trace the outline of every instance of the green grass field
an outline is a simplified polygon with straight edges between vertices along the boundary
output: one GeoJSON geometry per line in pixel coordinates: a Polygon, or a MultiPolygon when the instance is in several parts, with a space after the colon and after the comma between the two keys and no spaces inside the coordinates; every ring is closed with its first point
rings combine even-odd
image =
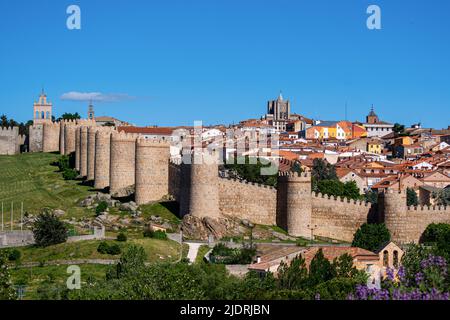
{"type": "MultiPolygon", "coordinates": [[[[12,283],[17,286],[23,286],[25,290],[23,300],[34,300],[39,299],[38,290],[43,284],[48,283],[54,285],[63,287],[66,282],[69,275],[67,272],[68,265],[61,265],[57,266],[51,266],[27,268],[13,268],[10,270],[12,283]]],[[[100,280],[105,278],[106,271],[109,266],[105,265],[96,265],[84,264],[79,266],[81,271],[81,284],[82,286],[86,285],[86,282],[91,279],[100,280]]]]}
{"type": "MultiPolygon", "coordinates": [[[[21,263],[34,262],[45,263],[50,261],[59,260],[92,259],[119,259],[120,255],[115,256],[107,254],[101,254],[96,250],[101,241],[91,240],[93,241],[84,241],[73,243],[64,243],[43,248],[32,246],[17,248],[21,253],[21,263]]],[[[148,238],[130,239],[126,242],[120,242],[112,240],[105,241],[109,244],[118,244],[123,252],[131,244],[136,244],[143,247],[147,254],[149,262],[168,261],[174,261],[180,258],[180,247],[178,243],[170,240],[160,240],[148,238]]]]}
{"type": "Polygon", "coordinates": [[[41,208],[61,209],[66,211],[69,216],[80,217],[90,213],[87,209],[81,208],[76,206],[77,202],[86,197],[90,192],[91,187],[81,185],[79,181],[65,181],[62,176],[57,167],[50,164],[58,159],[61,155],[48,153],[28,153],[14,156],[0,156],[0,206],[2,201],[5,214],[5,221],[9,219],[11,207],[11,202],[14,202],[14,217],[17,222],[20,218],[20,206],[23,201],[24,211],[35,214],[40,212],[41,208]]]}

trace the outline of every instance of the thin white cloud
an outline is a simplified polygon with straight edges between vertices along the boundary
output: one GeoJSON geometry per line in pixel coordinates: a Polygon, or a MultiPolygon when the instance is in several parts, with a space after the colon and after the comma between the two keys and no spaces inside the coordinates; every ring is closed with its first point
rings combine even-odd
{"type": "Polygon", "coordinates": [[[85,101],[102,102],[116,102],[134,99],[135,97],[125,94],[117,93],[119,94],[104,94],[100,92],[77,92],[73,91],[66,93],[62,94],[61,100],[74,101],[82,101],[87,102],[85,101]]]}

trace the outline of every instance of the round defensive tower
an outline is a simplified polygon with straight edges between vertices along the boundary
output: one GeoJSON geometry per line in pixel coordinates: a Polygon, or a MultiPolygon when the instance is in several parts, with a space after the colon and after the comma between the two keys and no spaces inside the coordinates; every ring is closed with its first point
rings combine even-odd
{"type": "Polygon", "coordinates": [[[195,156],[193,155],[192,163],[187,166],[189,179],[186,181],[189,185],[188,192],[188,205],[182,209],[186,211],[181,213],[182,215],[189,214],[193,216],[201,218],[206,217],[211,217],[216,218],[220,216],[219,203],[219,190],[218,185],[219,181],[218,172],[218,154],[215,152],[211,152],[207,151],[197,155],[199,161],[195,161],[195,156]]]}
{"type": "Polygon", "coordinates": [[[58,123],[45,123],[43,129],[43,152],[58,152],[59,150],[59,146],[60,138],[59,140],[60,132],[60,124],[58,123]]]}
{"type": "Polygon", "coordinates": [[[133,134],[128,134],[122,132],[118,133],[114,133],[111,135],[110,158],[110,194],[120,197],[129,195],[125,191],[125,189],[134,185],[135,183],[135,143],[137,136],[133,134]]]}
{"type": "Polygon", "coordinates": [[[95,178],[95,158],[96,150],[95,152],[96,144],[96,132],[98,131],[98,127],[94,126],[90,126],[89,128],[88,126],[87,139],[87,180],[94,180],[95,178]]]}
{"type": "Polygon", "coordinates": [[[384,222],[391,234],[391,240],[398,243],[402,243],[407,233],[407,225],[412,222],[407,220],[409,219],[407,212],[407,198],[406,191],[401,191],[388,189],[383,193],[379,193],[379,200],[378,205],[380,206],[379,209],[383,211],[384,222]]]}
{"type": "Polygon", "coordinates": [[[88,143],[88,127],[84,126],[83,125],[80,129],[80,175],[83,177],[87,177],[87,163],[88,143]]]}
{"type": "Polygon", "coordinates": [[[75,122],[70,121],[65,123],[64,128],[64,149],[60,149],[65,151],[64,152],[65,155],[69,155],[72,153],[76,151],[75,142],[75,135],[76,127],[75,122]]]}
{"type": "Polygon", "coordinates": [[[143,138],[138,138],[136,141],[136,159],[135,182],[135,202],[139,205],[159,200],[163,197],[168,194],[169,165],[170,153],[170,145],[167,141],[151,140],[143,138]]]}
{"type": "Polygon", "coordinates": [[[309,172],[299,174],[295,172],[287,172],[279,174],[279,185],[282,191],[284,189],[285,196],[281,195],[283,199],[284,203],[283,207],[285,211],[285,219],[288,233],[293,236],[299,237],[310,238],[310,234],[309,225],[311,224],[312,208],[311,183],[311,176],[309,172]]]}
{"type": "Polygon", "coordinates": [[[79,172],[80,170],[81,154],[80,155],[81,145],[80,147],[81,141],[81,136],[80,138],[81,132],[81,127],[77,126],[76,125],[75,132],[75,169],[79,172]]]}
{"type": "Polygon", "coordinates": [[[105,127],[103,127],[96,132],[95,141],[95,178],[94,187],[97,189],[103,189],[110,186],[110,145],[112,129],[105,127]]]}

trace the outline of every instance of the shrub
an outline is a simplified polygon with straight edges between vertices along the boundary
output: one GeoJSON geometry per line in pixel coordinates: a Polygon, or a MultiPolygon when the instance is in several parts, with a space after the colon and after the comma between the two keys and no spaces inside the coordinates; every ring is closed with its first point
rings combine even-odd
{"type": "Polygon", "coordinates": [[[66,155],[64,155],[60,157],[56,163],[56,164],[61,172],[64,172],[65,170],[70,168],[70,166],[69,157],[66,155]]]}
{"type": "Polygon", "coordinates": [[[19,261],[21,257],[21,252],[19,250],[15,249],[14,249],[10,251],[8,255],[8,260],[11,261],[19,261]]]}
{"type": "Polygon", "coordinates": [[[163,231],[160,230],[154,231],[150,229],[148,229],[144,231],[144,237],[154,238],[155,239],[166,240],[167,238],[167,234],[163,231]]]}
{"type": "Polygon", "coordinates": [[[109,246],[107,253],[111,255],[117,255],[121,253],[121,249],[119,245],[115,244],[111,244],[113,245],[109,246]]]}
{"type": "Polygon", "coordinates": [[[65,168],[63,172],[63,178],[66,180],[75,180],[77,178],[78,174],[76,170],[69,168],[65,168]]]}
{"type": "Polygon", "coordinates": [[[98,252],[102,254],[117,255],[121,253],[121,249],[119,245],[118,244],[114,244],[110,245],[106,242],[104,241],[100,243],[97,249],[98,252]]]}
{"type": "Polygon", "coordinates": [[[384,224],[371,224],[365,223],[358,229],[354,235],[354,240],[353,238],[352,246],[362,248],[367,250],[374,251],[380,248],[382,244],[387,242],[392,238],[389,231],[384,224]]]}
{"type": "Polygon", "coordinates": [[[108,207],[108,206],[107,202],[103,201],[102,201],[98,203],[98,205],[95,210],[96,211],[96,215],[100,215],[101,213],[105,212],[108,207]]]}
{"type": "Polygon", "coordinates": [[[45,247],[56,244],[63,243],[67,240],[68,234],[67,228],[64,223],[59,220],[57,216],[52,213],[44,212],[38,215],[32,229],[36,245],[41,247],[45,247]]]}
{"type": "Polygon", "coordinates": [[[97,249],[98,252],[102,254],[107,254],[109,249],[109,245],[104,241],[102,241],[99,245],[97,249]]]}
{"type": "Polygon", "coordinates": [[[256,248],[243,248],[239,249],[235,248],[227,248],[224,244],[220,243],[213,248],[211,254],[211,258],[215,263],[226,264],[248,264],[252,262],[254,257],[256,253],[256,248]]]}
{"type": "Polygon", "coordinates": [[[117,236],[117,241],[121,242],[125,242],[127,241],[127,237],[126,234],[123,233],[119,233],[117,236]]]}

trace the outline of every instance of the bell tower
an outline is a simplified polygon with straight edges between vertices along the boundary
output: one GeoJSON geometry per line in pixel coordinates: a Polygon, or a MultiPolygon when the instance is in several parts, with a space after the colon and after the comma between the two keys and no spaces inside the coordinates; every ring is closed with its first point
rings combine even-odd
{"type": "Polygon", "coordinates": [[[94,105],[93,107],[92,102],[91,100],[88,108],[88,119],[90,120],[94,120],[95,118],[94,105]]]}
{"type": "Polygon", "coordinates": [[[43,88],[38,101],[39,102],[34,102],[33,109],[33,122],[34,124],[38,124],[51,123],[52,121],[52,103],[47,101],[47,96],[44,91],[44,89],[43,88]]]}

